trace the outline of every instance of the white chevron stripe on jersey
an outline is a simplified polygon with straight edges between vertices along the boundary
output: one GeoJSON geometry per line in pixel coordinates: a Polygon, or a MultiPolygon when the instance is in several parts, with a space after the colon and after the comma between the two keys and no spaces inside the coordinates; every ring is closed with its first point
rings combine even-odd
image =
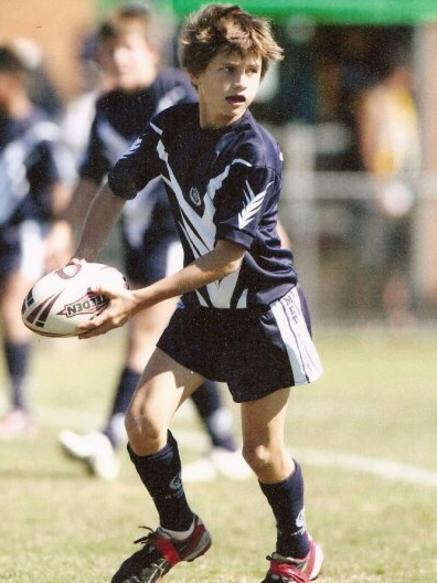
{"type": "Polygon", "coordinates": [[[228,177],[231,167],[236,164],[240,164],[249,167],[253,165],[241,158],[235,158],[230,164],[226,166],[222,173],[210,179],[207,185],[206,190],[206,194],[203,201],[205,206],[204,214],[203,217],[211,221],[212,221],[215,213],[215,207],[213,203],[216,194],[218,190],[222,187],[224,180],[228,177]]]}
{"type": "Polygon", "coordinates": [[[262,204],[268,189],[271,184],[274,182],[272,181],[268,183],[265,190],[256,195],[253,191],[248,181],[246,179],[245,184],[246,186],[244,190],[246,203],[244,207],[240,212],[238,216],[238,220],[239,228],[242,229],[246,226],[253,220],[256,215],[262,204]]]}
{"type": "Polygon", "coordinates": [[[230,164],[226,166],[222,173],[215,177],[211,178],[208,183],[206,191],[213,200],[216,193],[221,187],[224,181],[229,174],[230,170],[233,165],[238,164],[244,165],[248,167],[252,167],[252,164],[243,159],[239,158],[235,158],[230,164]]]}
{"type": "Polygon", "coordinates": [[[164,110],[176,104],[180,101],[186,97],[186,89],[182,87],[174,87],[169,91],[161,97],[157,104],[153,117],[164,110]]]}
{"type": "Polygon", "coordinates": [[[29,187],[26,172],[26,167],[24,162],[28,153],[25,148],[23,142],[17,140],[8,144],[0,155],[0,224],[6,223],[20,203],[23,198],[27,195],[29,187]]]}
{"type": "MultiPolygon", "coordinates": [[[[165,162],[168,171],[169,179],[163,175],[163,179],[176,196],[181,212],[180,226],[191,249],[194,257],[197,258],[212,250],[215,244],[216,227],[213,221],[215,209],[213,202],[216,193],[229,173],[230,168],[233,164],[240,163],[249,165],[245,160],[237,159],[230,163],[221,174],[209,181],[207,189],[207,195],[204,200],[206,209],[201,217],[184,198],[182,190],[168,160],[168,154],[161,139],[157,146],[157,151],[161,160],[165,162]]],[[[229,308],[234,290],[241,270],[237,271],[219,281],[213,282],[206,286],[212,305],[219,308],[229,308]]],[[[204,299],[196,292],[202,305],[206,305],[204,299]]]]}
{"type": "Polygon", "coordinates": [[[0,155],[0,224],[4,224],[11,216],[18,207],[24,197],[28,194],[29,188],[29,184],[27,174],[27,163],[34,150],[41,141],[54,142],[59,136],[59,131],[56,125],[49,121],[40,121],[30,128],[22,135],[13,140],[4,147],[0,155]]]}
{"type": "MultiPolygon", "coordinates": [[[[126,201],[123,209],[124,223],[124,230],[127,238],[131,246],[136,247],[140,246],[144,232],[150,224],[155,201],[148,197],[148,193],[153,191],[158,181],[154,180],[147,184],[145,188],[140,191],[134,199],[126,201]]],[[[106,120],[101,120],[97,127],[97,133],[104,146],[105,154],[113,167],[120,158],[125,157],[135,150],[141,143],[141,137],[139,137],[131,143],[114,129],[112,125],[106,120]]]]}
{"type": "Polygon", "coordinates": [[[165,149],[163,142],[160,140],[157,145],[157,149],[160,159],[164,161],[168,170],[169,178],[162,176],[163,179],[173,192],[177,199],[181,210],[182,228],[192,249],[194,257],[198,257],[213,249],[215,240],[216,228],[212,220],[205,220],[196,213],[185,199],[181,188],[168,161],[168,154],[165,149]]]}
{"type": "MultiPolygon", "coordinates": [[[[138,136],[133,142],[128,149],[126,149],[121,157],[122,159],[127,157],[137,149],[140,145],[142,140],[142,136],[138,136]]],[[[150,126],[154,131],[160,135],[162,135],[162,130],[150,122],[150,126]]]]}
{"type": "Polygon", "coordinates": [[[123,154],[121,157],[121,159],[125,158],[137,149],[141,143],[141,137],[138,137],[132,144],[123,154]]]}
{"type": "Polygon", "coordinates": [[[231,301],[234,290],[237,283],[240,272],[240,267],[238,270],[220,280],[208,284],[207,287],[213,305],[218,308],[230,308],[231,301]]]}
{"type": "Polygon", "coordinates": [[[238,309],[243,309],[247,307],[248,288],[246,288],[241,294],[236,307],[238,309]]]}
{"type": "Polygon", "coordinates": [[[162,135],[164,131],[157,126],[151,122],[150,121],[150,126],[158,135],[162,135]]]}
{"type": "Polygon", "coordinates": [[[33,147],[37,143],[41,141],[54,141],[58,139],[60,134],[59,128],[51,121],[40,121],[28,130],[22,139],[26,142],[29,149],[33,147]]]}
{"type": "Polygon", "coordinates": [[[97,132],[105,148],[107,158],[109,159],[112,166],[123,156],[129,148],[130,142],[115,130],[107,120],[101,120],[97,127],[97,132]]]}

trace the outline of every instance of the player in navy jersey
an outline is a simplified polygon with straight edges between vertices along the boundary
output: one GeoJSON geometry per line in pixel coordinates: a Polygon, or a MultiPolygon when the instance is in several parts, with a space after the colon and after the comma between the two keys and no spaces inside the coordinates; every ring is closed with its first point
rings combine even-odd
{"type": "Polygon", "coordinates": [[[21,303],[32,284],[43,274],[44,267],[53,268],[65,263],[65,255],[49,255],[53,249],[62,250],[58,243],[64,238],[59,234],[67,227],[59,222],[55,225],[54,218],[62,212],[68,200],[68,191],[63,185],[63,166],[59,152],[58,128],[39,110],[31,102],[27,87],[28,72],[25,65],[11,46],[1,45],[0,50],[0,270],[0,311],[2,322],[3,344],[7,373],[11,388],[11,408],[0,420],[0,439],[8,439],[33,433],[34,427],[26,386],[28,375],[31,346],[30,333],[21,321],[21,303]]]}
{"type": "MultiPolygon", "coordinates": [[[[248,109],[270,62],[280,59],[283,53],[272,37],[268,23],[241,10],[238,6],[214,4],[205,7],[188,19],[180,38],[180,58],[198,92],[199,104],[178,105],[154,117],[145,133],[116,165],[90,207],[74,261],[93,260],[125,203],[157,177],[165,184],[184,249],[184,269],[142,289],[120,292],[106,288],[98,289],[111,299],[108,309],[80,328],[82,339],[93,337],[125,323],[135,313],[172,297],[183,296],[145,369],[126,416],[129,455],[159,514],[160,527],[139,541],[144,546],[123,563],[112,579],[113,583],[157,582],[180,561],[192,561],[207,551],[212,541],[201,519],[191,510],[185,495],[177,443],[168,427],[177,408],[207,377],[227,382],[234,400],[241,404],[244,457],[255,473],[273,513],[277,527],[277,539],[263,583],[305,583],[318,577],[324,554],[310,536],[305,524],[303,480],[300,465],[289,457],[284,442],[284,426],[290,387],[315,381],[322,373],[317,351],[311,339],[308,310],[298,283],[291,253],[281,248],[276,228],[281,180],[281,154],[275,141],[253,118],[248,109]]],[[[247,534],[253,539],[256,515],[247,534]]]]}
{"type": "MultiPolygon", "coordinates": [[[[171,105],[196,101],[197,95],[187,75],[179,69],[159,67],[157,50],[151,39],[152,15],[145,5],[135,4],[124,6],[116,11],[111,19],[101,25],[98,36],[100,60],[105,63],[104,72],[116,86],[98,99],[88,145],[80,170],[80,181],[74,195],[71,209],[72,221],[76,224],[106,175],[120,157],[139,136],[144,133],[151,118],[171,105]]],[[[97,476],[106,479],[114,479],[118,472],[118,460],[114,451],[125,442],[124,415],[141,375],[142,370],[174,308],[174,299],[137,315],[131,322],[126,358],[106,424],[102,431],[96,431],[83,435],[67,430],[61,431],[60,442],[69,455],[86,463],[97,476]]],[[[153,183],[124,207],[122,226],[125,270],[132,288],[143,287],[182,267],[182,250],[172,212],[162,185],[153,183]]],[[[244,478],[250,476],[250,470],[237,449],[232,430],[232,414],[223,406],[216,383],[206,381],[203,386],[193,397],[193,401],[209,434],[211,445],[208,455],[197,460],[185,468],[185,479],[212,479],[218,472],[230,478],[244,478]]]]}

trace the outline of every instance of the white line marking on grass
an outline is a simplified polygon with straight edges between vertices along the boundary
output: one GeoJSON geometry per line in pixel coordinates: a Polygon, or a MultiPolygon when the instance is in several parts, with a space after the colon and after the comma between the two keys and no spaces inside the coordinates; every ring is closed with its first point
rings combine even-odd
{"type": "MultiPolygon", "coordinates": [[[[437,473],[415,466],[395,462],[390,460],[374,458],[352,454],[305,448],[297,448],[292,451],[303,463],[320,467],[335,467],[365,472],[384,478],[426,486],[437,487],[437,473]]],[[[208,440],[205,434],[194,431],[182,430],[175,428],[175,435],[182,446],[197,451],[205,451],[208,446],[208,440]]]]}
{"type": "Polygon", "coordinates": [[[304,448],[295,449],[302,461],[310,465],[314,465],[324,467],[337,467],[361,471],[385,478],[426,486],[437,487],[437,473],[413,465],[398,463],[390,460],[367,457],[353,454],[349,454],[338,452],[331,452],[324,450],[316,450],[304,448]]]}
{"type": "MultiPolygon", "coordinates": [[[[335,467],[368,473],[387,479],[397,480],[401,482],[424,486],[437,487],[437,472],[407,464],[399,463],[386,459],[381,459],[346,453],[308,448],[293,448],[292,454],[299,458],[303,463],[319,467],[335,467]]],[[[38,410],[42,423],[52,427],[63,428],[67,425],[74,430],[89,431],[100,427],[104,418],[104,412],[100,415],[93,412],[81,411],[60,407],[40,406],[38,410]]],[[[200,452],[208,451],[209,441],[204,432],[182,429],[175,425],[174,431],[180,444],[188,449],[200,452]]],[[[178,411],[177,419],[188,420],[191,416],[190,410],[178,411]]]]}

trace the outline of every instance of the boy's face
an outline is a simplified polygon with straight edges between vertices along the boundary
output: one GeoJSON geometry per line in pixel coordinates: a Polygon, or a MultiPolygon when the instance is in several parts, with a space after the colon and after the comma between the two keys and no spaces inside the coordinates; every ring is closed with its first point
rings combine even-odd
{"type": "Polygon", "coordinates": [[[222,127],[239,119],[250,105],[256,96],[261,80],[261,57],[253,55],[243,56],[236,52],[230,52],[222,50],[211,60],[205,70],[196,75],[190,74],[191,79],[198,92],[200,111],[200,121],[202,127],[222,127]]]}
{"type": "Polygon", "coordinates": [[[17,76],[7,71],[0,71],[0,107],[6,106],[11,99],[13,99],[24,83],[20,81],[18,74],[17,76]]]}
{"type": "Polygon", "coordinates": [[[114,81],[117,87],[127,92],[138,90],[148,87],[155,79],[158,60],[158,54],[150,45],[144,35],[140,30],[133,29],[120,32],[115,39],[105,42],[102,52],[102,57],[101,61],[104,68],[114,81]]]}

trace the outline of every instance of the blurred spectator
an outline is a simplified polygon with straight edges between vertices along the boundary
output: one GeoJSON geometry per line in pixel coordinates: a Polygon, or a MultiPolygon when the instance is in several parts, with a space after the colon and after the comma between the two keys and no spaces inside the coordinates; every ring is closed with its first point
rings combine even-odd
{"type": "Polygon", "coordinates": [[[359,94],[356,103],[355,116],[358,150],[363,170],[367,172],[371,180],[371,200],[362,218],[361,247],[364,276],[373,283],[386,317],[391,323],[403,323],[411,319],[411,288],[409,278],[409,265],[411,241],[411,219],[415,198],[413,182],[420,165],[419,129],[417,112],[413,94],[414,82],[405,51],[396,46],[387,52],[379,55],[378,67],[379,79],[359,94]]]}
{"type": "Polygon", "coordinates": [[[68,192],[63,185],[60,159],[57,154],[58,128],[32,103],[28,90],[28,63],[23,62],[13,47],[4,45],[0,49],[0,116],[1,120],[0,143],[0,183],[1,187],[0,208],[0,311],[2,322],[3,346],[11,392],[11,409],[0,421],[0,439],[8,439],[31,433],[34,427],[30,412],[26,385],[28,373],[31,344],[30,333],[24,326],[21,319],[21,304],[30,287],[43,273],[45,265],[49,268],[64,265],[66,258],[59,241],[64,241],[66,224],[55,219],[63,212],[68,201],[68,192]]]}
{"type": "Polygon", "coordinates": [[[43,54],[41,47],[31,39],[20,37],[16,37],[11,42],[11,46],[25,67],[27,72],[27,79],[29,96],[32,102],[39,108],[45,111],[51,117],[56,117],[62,112],[62,105],[57,91],[48,74],[44,63],[43,54]]]}
{"type": "Polygon", "coordinates": [[[80,94],[72,99],[66,104],[65,109],[60,121],[62,140],[73,156],[77,167],[88,143],[91,125],[94,119],[96,101],[104,92],[110,90],[115,82],[110,74],[110,56],[101,38],[103,31],[97,30],[86,36],[83,41],[79,55],[82,90],[80,94]]]}

